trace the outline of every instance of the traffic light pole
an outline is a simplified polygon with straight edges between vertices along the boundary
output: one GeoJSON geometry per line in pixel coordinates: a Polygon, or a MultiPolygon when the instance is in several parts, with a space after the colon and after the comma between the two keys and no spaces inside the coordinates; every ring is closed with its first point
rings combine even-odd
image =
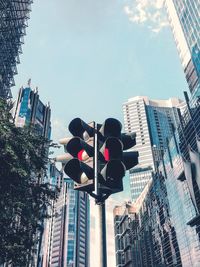
{"type": "Polygon", "coordinates": [[[98,208],[98,215],[99,239],[99,267],[107,267],[107,253],[106,234],[106,219],[105,204],[105,200],[103,200],[100,192],[99,191],[98,172],[99,172],[98,155],[98,133],[97,124],[95,124],[95,128],[94,145],[95,149],[94,154],[94,175],[95,189],[95,193],[97,197],[96,202],[96,204],[98,208]]]}
{"type": "Polygon", "coordinates": [[[106,220],[105,205],[105,201],[101,203],[96,203],[98,208],[98,212],[99,228],[99,263],[100,266],[98,267],[107,267],[107,254],[106,237],[106,220]]]}

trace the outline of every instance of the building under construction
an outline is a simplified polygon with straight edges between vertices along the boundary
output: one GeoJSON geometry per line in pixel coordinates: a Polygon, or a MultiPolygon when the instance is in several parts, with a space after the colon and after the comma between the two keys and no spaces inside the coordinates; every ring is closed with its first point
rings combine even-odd
{"type": "Polygon", "coordinates": [[[29,14],[31,10],[31,5],[34,0],[0,0],[0,97],[7,98],[11,98],[11,92],[10,88],[15,85],[13,75],[17,74],[17,70],[16,65],[20,62],[19,58],[19,54],[23,52],[21,46],[24,42],[25,30],[27,26],[27,22],[29,18],[29,14]]]}

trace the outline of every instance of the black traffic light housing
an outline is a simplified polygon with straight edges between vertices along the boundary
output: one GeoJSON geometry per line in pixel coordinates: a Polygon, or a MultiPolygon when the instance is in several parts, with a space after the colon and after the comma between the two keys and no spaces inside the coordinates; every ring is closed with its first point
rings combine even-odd
{"type": "Polygon", "coordinates": [[[94,146],[93,142],[94,136],[94,124],[93,122],[89,124],[85,123],[84,121],[79,118],[76,118],[70,122],[69,126],[69,130],[73,136],[70,138],[62,139],[62,145],[63,143],[65,148],[66,154],[66,160],[64,161],[63,168],[66,175],[71,178],[74,182],[74,189],[84,191],[90,193],[94,190],[94,146]]]}
{"type": "Polygon", "coordinates": [[[75,189],[87,192],[97,199],[100,199],[111,194],[122,191],[123,189],[123,177],[125,176],[125,172],[138,164],[138,152],[134,151],[125,151],[132,148],[136,143],[136,133],[121,133],[122,125],[118,120],[111,118],[106,119],[102,125],[93,122],[88,124],[79,118],[76,118],[69,123],[69,130],[74,137],[66,138],[65,149],[67,153],[65,162],[64,171],[75,183],[75,189]]]}
{"type": "Polygon", "coordinates": [[[136,143],[136,134],[134,133],[131,134],[121,133],[122,125],[118,120],[112,118],[108,118],[99,128],[98,134],[99,140],[99,159],[100,163],[99,177],[99,185],[101,193],[112,194],[118,192],[123,191],[123,183],[122,179],[125,175],[126,170],[128,170],[138,164],[138,152],[125,152],[123,151],[132,148],[136,143]]]}

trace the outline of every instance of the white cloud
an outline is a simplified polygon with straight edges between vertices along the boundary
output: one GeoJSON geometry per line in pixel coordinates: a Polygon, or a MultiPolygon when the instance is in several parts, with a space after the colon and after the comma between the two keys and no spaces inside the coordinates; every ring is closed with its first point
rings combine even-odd
{"type": "Polygon", "coordinates": [[[163,7],[164,3],[164,0],[130,0],[124,7],[124,11],[127,15],[130,21],[133,23],[147,26],[152,32],[156,33],[160,32],[163,28],[168,26],[169,25],[166,14],[163,7]]]}

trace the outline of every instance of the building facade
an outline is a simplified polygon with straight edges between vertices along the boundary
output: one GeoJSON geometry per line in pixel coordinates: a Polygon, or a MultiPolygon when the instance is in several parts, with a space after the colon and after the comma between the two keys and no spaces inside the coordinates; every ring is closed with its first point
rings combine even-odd
{"type": "Polygon", "coordinates": [[[115,220],[117,228],[115,226],[116,242],[116,250],[121,256],[120,260],[123,262],[117,266],[132,266],[136,267],[163,266],[182,266],[186,267],[190,266],[195,267],[200,266],[200,167],[200,106],[197,102],[191,109],[186,96],[187,108],[180,118],[180,124],[178,128],[173,131],[171,138],[168,142],[159,163],[155,167],[151,180],[146,186],[142,193],[135,203],[133,203],[134,217],[129,219],[127,224],[124,224],[127,214],[122,212],[121,217],[115,215],[115,220]],[[127,260],[123,259],[127,250],[132,251],[129,258],[130,264],[126,265],[127,260]],[[124,237],[127,231],[129,231],[128,236],[130,243],[127,249],[124,237]],[[132,259],[137,251],[138,257],[132,259]],[[116,240],[120,237],[121,243],[116,240]],[[120,228],[120,224],[125,226],[120,228]]]}
{"type": "Polygon", "coordinates": [[[31,9],[32,0],[21,0],[17,1],[13,0],[2,0],[0,3],[0,96],[6,99],[11,97],[11,92],[10,88],[15,85],[13,76],[17,73],[16,65],[19,64],[19,56],[22,52],[21,46],[24,41],[24,37],[26,33],[25,29],[28,26],[27,23],[31,9]]]}
{"type": "Polygon", "coordinates": [[[51,114],[51,110],[49,104],[45,105],[42,102],[39,97],[38,91],[37,89],[33,90],[32,90],[30,86],[30,82],[29,82],[27,87],[25,88],[20,88],[17,98],[16,102],[15,103],[13,117],[14,117],[15,125],[18,127],[22,127],[26,125],[33,125],[35,128],[38,134],[45,137],[46,138],[50,139],[51,131],[51,124],[50,120],[51,114]]]}
{"type": "Polygon", "coordinates": [[[179,137],[179,149],[183,159],[183,162],[186,179],[190,190],[190,194],[196,210],[196,216],[191,220],[190,224],[194,226],[196,225],[200,231],[200,103],[196,102],[191,108],[186,92],[185,91],[186,96],[187,108],[183,116],[182,115],[181,123],[178,129],[177,133],[179,137]]]}
{"type": "Polygon", "coordinates": [[[76,191],[74,189],[74,184],[72,180],[65,178],[63,186],[62,186],[58,200],[54,203],[53,214],[51,225],[49,232],[49,247],[46,265],[41,265],[44,267],[80,267],[89,266],[89,201],[87,193],[76,191]]]}
{"type": "MultiPolygon", "coordinates": [[[[45,267],[49,266],[48,264],[50,261],[51,249],[52,249],[50,245],[51,243],[51,238],[53,222],[54,221],[53,214],[55,206],[55,201],[53,200],[51,204],[51,207],[48,208],[48,212],[50,216],[53,216],[51,218],[44,220],[43,225],[43,231],[39,239],[39,245],[38,252],[37,267],[45,267]]],[[[52,163],[48,165],[48,169],[47,171],[48,175],[45,182],[49,182],[50,183],[53,190],[57,187],[57,188],[62,189],[63,185],[63,176],[62,172],[58,170],[54,163],[52,163]]],[[[58,202],[61,201],[59,197],[58,202]]]]}
{"type": "Polygon", "coordinates": [[[133,245],[134,243],[134,239],[137,235],[137,226],[139,222],[138,220],[138,216],[136,211],[136,207],[130,203],[125,203],[124,205],[120,206],[116,206],[114,209],[114,221],[115,237],[116,259],[116,266],[118,267],[129,266],[137,266],[135,265],[140,259],[139,254],[139,250],[133,245]]]}
{"type": "Polygon", "coordinates": [[[181,61],[189,87],[191,93],[193,98],[199,97],[200,93],[200,32],[200,4],[199,0],[182,0],[178,1],[172,0],[165,0],[165,3],[169,17],[169,19],[172,29],[181,61]]]}
{"type": "Polygon", "coordinates": [[[116,254],[117,266],[122,267],[122,266],[137,267],[174,266],[196,267],[200,265],[200,246],[198,218],[196,212],[194,203],[193,203],[188,182],[184,177],[184,164],[182,158],[177,149],[176,142],[173,138],[170,142],[156,173],[154,173],[152,181],[147,186],[146,194],[138,205],[138,200],[132,204],[132,208],[127,209],[119,215],[114,211],[116,250],[116,254]]]}
{"type": "MultiPolygon", "coordinates": [[[[32,90],[30,86],[30,79],[26,88],[20,88],[16,101],[14,102],[14,106],[12,110],[12,113],[16,127],[33,126],[37,134],[50,140],[51,134],[51,110],[49,105],[44,105],[39,97],[38,90],[32,90]]],[[[50,225],[51,225],[50,220],[44,219],[42,223],[41,230],[36,233],[37,239],[38,241],[34,248],[33,261],[32,265],[39,267],[42,266],[47,266],[42,262],[45,262],[48,254],[48,243],[47,238],[50,225]]],[[[60,187],[62,182],[62,175],[52,163],[48,162],[46,168],[47,166],[47,176],[43,177],[42,183],[51,183],[52,189],[56,186],[60,187]]],[[[49,149],[47,145],[46,150],[47,156],[49,149]]],[[[49,209],[49,215],[53,212],[49,209]]]]}
{"type": "Polygon", "coordinates": [[[172,135],[173,129],[177,127],[179,122],[179,110],[184,104],[184,102],[178,99],[174,98],[167,100],[151,100],[145,96],[138,96],[129,99],[123,106],[124,120],[124,125],[126,133],[136,132],[136,145],[133,149],[139,152],[139,164],[134,168],[130,170],[130,178],[131,196],[133,201],[135,201],[142,191],[147,182],[152,178],[152,173],[155,168],[155,163],[159,158],[163,151],[166,146],[168,138],[172,135]]]}

